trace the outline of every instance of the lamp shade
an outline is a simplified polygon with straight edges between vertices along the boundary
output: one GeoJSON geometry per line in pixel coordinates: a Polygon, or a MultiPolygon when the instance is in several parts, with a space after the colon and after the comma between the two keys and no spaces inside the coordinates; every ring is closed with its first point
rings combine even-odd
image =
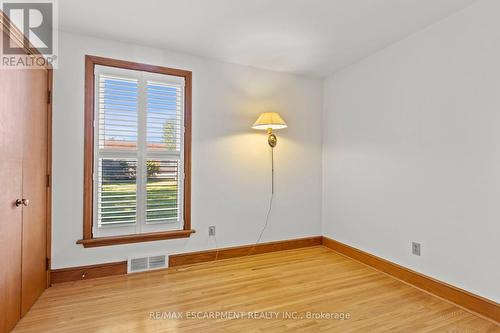
{"type": "Polygon", "coordinates": [[[252,127],[254,129],[262,130],[273,129],[280,129],[287,128],[288,126],[278,113],[274,112],[265,112],[267,113],[262,113],[258,118],[252,127]]]}

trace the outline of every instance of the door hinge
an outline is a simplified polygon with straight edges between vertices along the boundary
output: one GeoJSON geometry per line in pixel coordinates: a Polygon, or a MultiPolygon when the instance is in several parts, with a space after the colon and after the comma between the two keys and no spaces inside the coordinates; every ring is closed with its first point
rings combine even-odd
{"type": "Polygon", "coordinates": [[[50,259],[48,258],[47,257],[45,263],[46,261],[46,270],[47,272],[50,268],[50,259]]]}
{"type": "Polygon", "coordinates": [[[52,93],[49,89],[47,92],[47,104],[49,104],[50,106],[52,98],[52,93]]]}
{"type": "Polygon", "coordinates": [[[46,185],[47,187],[51,187],[51,175],[48,174],[46,180],[46,185]]]}

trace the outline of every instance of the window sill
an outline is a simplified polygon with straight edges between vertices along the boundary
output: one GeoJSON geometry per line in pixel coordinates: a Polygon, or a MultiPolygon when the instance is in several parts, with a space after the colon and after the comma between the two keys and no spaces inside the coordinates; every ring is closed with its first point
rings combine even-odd
{"type": "Polygon", "coordinates": [[[88,239],[82,239],[75,242],[82,245],[86,248],[92,247],[109,246],[123,244],[154,241],[170,239],[182,238],[186,238],[190,237],[192,233],[195,233],[195,230],[180,230],[161,232],[128,235],[108,237],[100,237],[88,239]]]}

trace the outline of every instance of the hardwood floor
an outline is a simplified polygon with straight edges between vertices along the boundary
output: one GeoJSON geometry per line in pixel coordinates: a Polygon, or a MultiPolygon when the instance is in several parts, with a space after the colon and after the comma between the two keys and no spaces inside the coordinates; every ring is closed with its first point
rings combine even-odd
{"type": "Polygon", "coordinates": [[[316,246],[307,248],[249,256],[161,271],[72,282],[56,285],[48,289],[16,327],[14,332],[72,332],[107,332],[301,332],[452,332],[456,333],[491,332],[500,332],[500,327],[491,322],[476,316],[355,261],[340,255],[325,247],[316,246]],[[325,313],[350,314],[350,319],[307,319],[307,312],[325,313]],[[227,311],[226,316],[246,316],[240,319],[228,318],[210,319],[193,317],[215,316],[217,311],[227,311]],[[164,316],[169,312],[181,312],[183,319],[168,319],[164,316]],[[282,319],[285,314],[306,318],[298,319],[282,319]],[[151,312],[160,312],[159,318],[151,319],[151,312]],[[260,319],[248,319],[249,312],[260,319]],[[261,318],[267,315],[269,319],[261,318]]]}

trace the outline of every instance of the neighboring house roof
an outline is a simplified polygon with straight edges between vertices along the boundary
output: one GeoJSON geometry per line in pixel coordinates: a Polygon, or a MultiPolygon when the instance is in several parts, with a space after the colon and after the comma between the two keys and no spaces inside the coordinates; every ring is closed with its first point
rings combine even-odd
{"type": "MultiPolygon", "coordinates": [[[[111,148],[135,148],[136,146],[136,142],[121,140],[105,140],[104,143],[104,147],[111,148]]],[[[158,149],[165,148],[165,143],[148,143],[147,146],[149,148],[158,149]]]]}

